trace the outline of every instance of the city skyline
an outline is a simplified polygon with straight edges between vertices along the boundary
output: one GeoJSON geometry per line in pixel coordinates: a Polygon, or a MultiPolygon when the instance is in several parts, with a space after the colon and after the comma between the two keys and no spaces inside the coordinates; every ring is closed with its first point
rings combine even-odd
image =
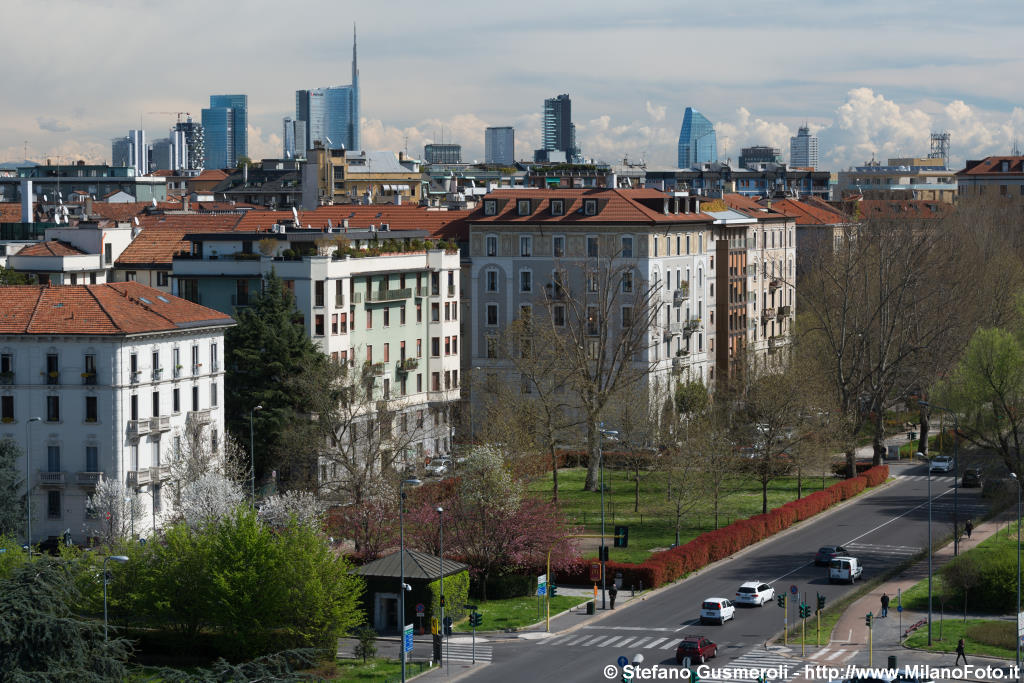
{"type": "Polygon", "coordinates": [[[447,140],[462,145],[466,161],[484,158],[484,130],[489,126],[516,127],[519,157],[541,146],[541,101],[563,91],[572,97],[578,144],[586,157],[611,162],[644,158],[652,167],[673,167],[684,106],[696,107],[716,125],[719,159],[737,161],[742,146],[763,145],[785,148],[804,120],[818,137],[820,166],[837,170],[875,158],[926,154],[930,130],[951,131],[953,167],[965,159],[1008,152],[1015,138],[1024,137],[1024,109],[1006,93],[1022,61],[1005,50],[1023,19],[1010,2],[991,0],[967,8],[932,2],[905,8],[871,1],[851,8],[818,1],[795,10],[764,7],[753,2],[681,12],[671,3],[651,3],[638,11],[611,3],[549,7],[544,26],[470,11],[469,3],[453,2],[441,17],[405,1],[385,16],[370,5],[338,18],[329,3],[311,2],[303,15],[324,19],[286,37],[279,22],[266,22],[275,5],[257,0],[243,14],[221,5],[203,6],[203,23],[150,2],[126,7],[110,3],[84,3],[66,0],[45,5],[18,1],[5,8],[7,20],[20,25],[44,25],[94,43],[116,42],[121,49],[95,64],[67,59],[59,52],[35,59],[29,31],[12,36],[9,78],[12,97],[0,116],[0,161],[55,158],[110,160],[110,138],[139,127],[155,138],[164,136],[175,119],[155,112],[186,110],[196,119],[210,93],[233,92],[249,95],[249,155],[256,158],[280,156],[282,117],[294,114],[294,92],[312,83],[342,84],[350,80],[349,32],[354,21],[363,34],[360,101],[363,149],[421,150],[443,126],[447,140]],[[579,44],[629,45],[646,68],[576,59],[579,44]],[[168,26],[167,36],[188,33],[196,50],[162,50],[145,31],[125,36],[123,26],[168,26]],[[656,66],[686,60],[698,66],[681,72],[656,66]],[[573,26],[574,41],[561,41],[555,27],[573,26]],[[777,50],[753,40],[754,35],[773,36],[777,50]],[[704,55],[716,54],[714,68],[699,68],[704,55]],[[217,28],[235,26],[228,45],[217,28]],[[234,56],[243,55],[247,67],[233,70],[234,56]],[[447,73],[443,84],[420,73],[447,73]],[[720,44],[732,45],[725,57],[717,52],[720,44]]]}

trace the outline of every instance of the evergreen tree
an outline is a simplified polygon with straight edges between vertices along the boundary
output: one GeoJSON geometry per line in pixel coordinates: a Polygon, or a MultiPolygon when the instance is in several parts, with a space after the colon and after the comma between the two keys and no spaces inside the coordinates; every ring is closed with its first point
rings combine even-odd
{"type": "Polygon", "coordinates": [[[327,361],[306,332],[302,317],[295,308],[293,295],[283,284],[282,280],[272,271],[252,306],[239,310],[236,316],[237,325],[229,330],[226,336],[227,356],[226,383],[230,388],[226,400],[228,430],[240,443],[249,444],[250,412],[257,405],[263,406],[254,419],[255,443],[259,444],[256,454],[256,475],[258,479],[273,467],[282,450],[281,435],[286,425],[294,424],[305,410],[300,398],[287,389],[291,379],[313,364],[327,361]]]}
{"type": "Polygon", "coordinates": [[[17,535],[25,531],[24,482],[19,475],[17,460],[23,453],[19,446],[10,438],[4,438],[0,443],[0,536],[7,535],[17,535]]]}

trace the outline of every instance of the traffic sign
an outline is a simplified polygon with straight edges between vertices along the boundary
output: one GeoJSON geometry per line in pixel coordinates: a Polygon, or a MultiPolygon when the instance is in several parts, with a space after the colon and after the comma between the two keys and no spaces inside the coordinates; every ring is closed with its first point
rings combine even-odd
{"type": "Polygon", "coordinates": [[[425,614],[425,605],[422,603],[417,603],[415,607],[416,615],[418,617],[423,617],[425,614]]]}
{"type": "Polygon", "coordinates": [[[897,608],[897,612],[902,612],[903,610],[903,609],[902,605],[898,605],[897,608]]]}
{"type": "Polygon", "coordinates": [[[543,574],[538,576],[537,583],[537,595],[542,596],[546,595],[547,591],[547,574],[543,574]]]}
{"type": "Polygon", "coordinates": [[[405,626],[403,635],[404,645],[404,651],[407,653],[413,650],[413,624],[409,624],[405,626]]]}
{"type": "Polygon", "coordinates": [[[794,596],[798,594],[798,587],[794,584],[790,586],[790,593],[794,595],[794,596]]]}
{"type": "Polygon", "coordinates": [[[617,662],[620,668],[626,666],[629,662],[628,658],[624,656],[619,656],[617,660],[617,662]]]}
{"type": "Polygon", "coordinates": [[[601,564],[598,562],[592,562],[590,565],[590,569],[589,576],[590,582],[595,583],[600,582],[601,578],[601,564]]]}

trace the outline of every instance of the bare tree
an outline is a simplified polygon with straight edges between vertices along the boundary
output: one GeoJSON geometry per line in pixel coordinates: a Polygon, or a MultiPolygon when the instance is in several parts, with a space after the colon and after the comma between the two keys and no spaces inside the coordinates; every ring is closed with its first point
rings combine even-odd
{"type": "Polygon", "coordinates": [[[719,528],[721,508],[725,496],[732,492],[734,485],[740,475],[741,463],[736,451],[729,409],[720,407],[710,412],[707,417],[694,426],[697,435],[694,439],[692,447],[696,449],[692,456],[697,460],[697,468],[694,472],[699,489],[702,493],[704,506],[712,509],[714,529],[719,528]]]}
{"type": "Polygon", "coordinates": [[[141,522],[145,514],[145,510],[138,493],[119,480],[102,478],[97,484],[94,493],[86,499],[89,517],[98,520],[98,524],[86,523],[84,531],[88,535],[98,530],[101,543],[108,545],[114,542],[131,538],[134,531],[136,522],[141,522]]]}

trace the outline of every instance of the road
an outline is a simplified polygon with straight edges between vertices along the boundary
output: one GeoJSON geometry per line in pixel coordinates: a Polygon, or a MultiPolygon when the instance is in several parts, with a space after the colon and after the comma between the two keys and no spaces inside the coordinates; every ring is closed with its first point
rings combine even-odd
{"type": "MultiPolygon", "coordinates": [[[[782,656],[762,649],[765,640],[783,628],[783,611],[774,602],[760,607],[738,607],[735,619],[723,625],[700,625],[695,618],[702,600],[710,596],[733,597],[740,583],[751,580],[765,580],[781,592],[797,585],[799,597],[814,605],[816,592],[825,595],[830,603],[853,589],[848,585],[829,585],[825,568],[813,565],[813,553],[822,545],[841,544],[864,565],[864,579],[869,579],[928,545],[927,472],[924,465],[899,467],[895,482],[878,491],[822,515],[679,584],[572,632],[541,640],[518,640],[494,643],[491,664],[461,680],[500,682],[554,680],[563,683],[604,680],[602,669],[622,656],[632,659],[635,654],[643,653],[645,667],[655,663],[675,667],[675,648],[682,635],[703,634],[719,644],[718,658],[709,661],[713,668],[731,663],[767,666],[782,656]]],[[[951,532],[954,497],[951,475],[933,475],[933,537],[938,538],[951,532]]],[[[978,489],[959,489],[959,519],[980,518],[985,509],[978,489]]],[[[790,599],[790,623],[797,623],[796,602],[790,599]]]]}

